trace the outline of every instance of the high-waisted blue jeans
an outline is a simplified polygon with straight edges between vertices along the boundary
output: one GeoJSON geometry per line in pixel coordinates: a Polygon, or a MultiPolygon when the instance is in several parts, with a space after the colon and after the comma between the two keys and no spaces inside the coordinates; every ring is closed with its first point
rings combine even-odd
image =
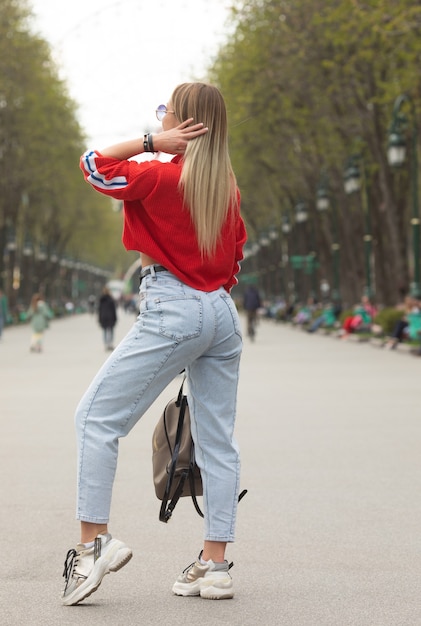
{"type": "Polygon", "coordinates": [[[140,313],[133,327],[103,365],[80,402],[76,412],[76,425],[78,440],[78,490],[77,519],[102,525],[109,521],[111,497],[117,462],[119,438],[125,437],[166,386],[185,368],[187,373],[192,435],[195,444],[196,460],[201,470],[204,493],[205,530],[204,540],[234,542],[240,467],[239,450],[233,435],[234,428],[240,356],[242,348],[241,330],[237,310],[230,296],[223,288],[209,293],[196,290],[187,286],[169,272],[153,273],[142,279],[140,290],[140,313]]]}

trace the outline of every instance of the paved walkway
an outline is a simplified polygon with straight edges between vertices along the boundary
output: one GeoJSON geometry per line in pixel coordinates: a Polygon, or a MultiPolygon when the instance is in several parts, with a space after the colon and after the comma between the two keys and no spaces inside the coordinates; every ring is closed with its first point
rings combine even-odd
{"type": "MultiPolygon", "coordinates": [[[[74,407],[89,381],[106,356],[95,319],[86,315],[53,322],[45,338],[45,351],[42,355],[28,353],[29,327],[7,329],[0,344],[0,466],[2,478],[0,596],[1,623],[6,626],[130,625],[187,624],[245,626],[415,626],[421,624],[421,517],[420,391],[421,359],[321,336],[311,336],[267,321],[260,324],[255,344],[245,341],[239,399],[237,435],[241,445],[243,465],[242,486],[250,490],[240,505],[237,542],[229,548],[228,557],[234,560],[235,599],[218,602],[172,596],[170,589],[177,573],[194,559],[201,544],[201,522],[188,499],[182,499],[169,525],[158,522],[159,503],[154,494],[151,473],[151,432],[166,400],[178,389],[175,380],[128,438],[123,440],[114,496],[111,530],[134,548],[134,558],[122,571],[106,577],[100,589],[79,607],[61,607],[62,565],[66,551],[78,538],[78,524],[74,521],[75,469],[74,407]]],[[[122,336],[134,318],[120,313],[118,335],[122,336]]]]}

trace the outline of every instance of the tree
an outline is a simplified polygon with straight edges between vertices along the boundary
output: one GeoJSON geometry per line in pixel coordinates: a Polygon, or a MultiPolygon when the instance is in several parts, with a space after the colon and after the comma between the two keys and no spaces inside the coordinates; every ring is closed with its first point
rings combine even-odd
{"type": "Polygon", "coordinates": [[[353,301],[359,298],[364,286],[363,239],[365,235],[361,199],[346,197],[343,190],[344,165],[350,155],[358,152],[368,177],[368,203],[371,208],[377,298],[386,303],[394,303],[409,286],[408,240],[409,224],[407,174],[401,174],[398,182],[392,174],[386,160],[387,133],[394,99],[401,92],[410,92],[417,108],[420,103],[420,79],[418,70],[421,53],[421,6],[411,1],[373,0],[369,2],[354,0],[297,0],[293,1],[253,0],[235,4],[233,9],[234,35],[221,51],[211,73],[212,79],[219,83],[229,105],[233,162],[242,191],[244,211],[252,238],[270,223],[279,225],[283,215],[299,200],[307,201],[314,220],[317,240],[324,245],[321,273],[329,277],[328,254],[331,237],[315,214],[314,205],[317,186],[323,169],[328,172],[331,188],[339,208],[339,231],[342,236],[342,281],[345,299],[353,301]]]}
{"type": "MultiPolygon", "coordinates": [[[[77,118],[77,106],[68,95],[66,85],[59,79],[57,70],[51,59],[49,46],[43,39],[31,32],[29,19],[31,15],[25,0],[0,0],[2,19],[0,26],[0,155],[2,174],[0,181],[0,250],[7,253],[0,255],[0,278],[5,282],[11,304],[22,296],[19,289],[24,254],[22,250],[33,251],[33,264],[38,256],[57,259],[70,256],[82,261],[100,265],[111,272],[122,268],[126,257],[118,237],[121,230],[121,215],[112,211],[110,201],[90,192],[78,168],[79,157],[84,149],[84,137],[77,118]]],[[[48,288],[52,274],[57,270],[57,262],[39,263],[33,288],[48,288]]]]}

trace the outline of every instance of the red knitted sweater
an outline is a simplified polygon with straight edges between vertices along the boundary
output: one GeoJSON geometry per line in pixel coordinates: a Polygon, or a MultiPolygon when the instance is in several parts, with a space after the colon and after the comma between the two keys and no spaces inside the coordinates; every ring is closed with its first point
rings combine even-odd
{"type": "Polygon", "coordinates": [[[203,291],[213,291],[223,286],[228,292],[237,281],[235,277],[240,268],[239,263],[243,257],[242,249],[246,239],[245,226],[238,209],[234,219],[228,218],[222,229],[220,240],[214,257],[202,259],[199,249],[193,223],[178,188],[182,165],[180,156],[176,156],[172,161],[166,163],[155,160],[139,163],[133,160],[120,160],[103,156],[97,151],[89,151],[82,155],[80,164],[86,180],[98,191],[124,202],[124,219],[123,242],[127,250],[136,250],[149,256],[165,267],[188,285],[203,291]]]}

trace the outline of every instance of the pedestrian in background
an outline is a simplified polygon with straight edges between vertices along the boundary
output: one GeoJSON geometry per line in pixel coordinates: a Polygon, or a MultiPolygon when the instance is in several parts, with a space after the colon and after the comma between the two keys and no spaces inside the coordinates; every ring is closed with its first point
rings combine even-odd
{"type": "Polygon", "coordinates": [[[95,313],[96,307],[96,298],[94,294],[90,294],[88,298],[88,309],[90,314],[92,315],[95,313]]]}
{"type": "Polygon", "coordinates": [[[261,307],[261,301],[259,291],[255,285],[249,285],[246,289],[243,299],[243,306],[247,316],[247,329],[248,337],[252,340],[254,340],[256,332],[257,316],[258,309],[262,308],[261,307]]]}
{"type": "MultiPolygon", "coordinates": [[[[139,251],[141,258],[140,313],[135,324],[100,370],[77,408],[76,417],[79,461],[77,518],[81,521],[81,543],[67,553],[64,572],[66,582],[63,598],[64,605],[76,605],[97,589],[105,575],[118,570],[130,560],[132,552],[128,546],[108,533],[112,489],[117,463],[119,438],[127,435],[168,384],[185,368],[187,376],[191,427],[197,463],[201,471],[204,495],[204,527],[203,548],[196,560],[179,575],[172,588],[173,594],[214,599],[234,597],[233,584],[225,554],[227,542],[234,542],[240,475],[240,457],[234,434],[240,357],[242,349],[241,325],[230,291],[236,280],[246,234],[240,211],[240,198],[228,151],[228,129],[225,103],[218,88],[202,83],[185,83],[176,88],[167,104],[158,106],[156,112],[164,132],[123,142],[100,151],[88,151],[82,156],[81,167],[86,180],[98,191],[125,203],[123,241],[127,249],[139,251]],[[176,155],[170,162],[132,160],[137,154],[156,150],[176,155]]],[[[145,546],[153,550],[153,541],[147,537],[145,546]]],[[[167,569],[171,554],[161,566],[167,569]]]]}
{"type": "Polygon", "coordinates": [[[35,293],[32,297],[30,306],[27,312],[27,319],[30,320],[32,331],[30,343],[30,351],[38,353],[42,352],[43,348],[43,338],[45,330],[49,327],[49,321],[53,316],[52,311],[39,293],[35,293]]]}
{"type": "Polygon", "coordinates": [[[99,323],[103,330],[103,337],[104,345],[106,350],[114,350],[114,330],[117,320],[117,314],[115,301],[107,287],[105,287],[100,298],[98,310],[99,323]]]}

